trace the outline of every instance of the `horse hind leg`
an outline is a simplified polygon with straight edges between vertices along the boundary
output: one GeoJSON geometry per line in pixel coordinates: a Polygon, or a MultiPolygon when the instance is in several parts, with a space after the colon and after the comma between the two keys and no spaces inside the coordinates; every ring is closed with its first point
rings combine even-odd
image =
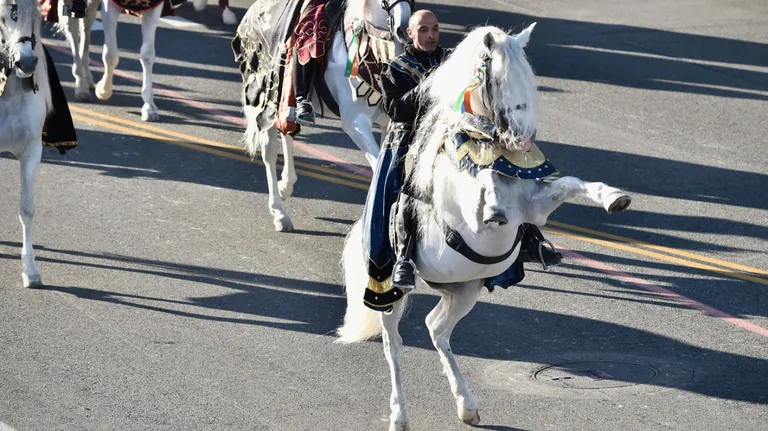
{"type": "Polygon", "coordinates": [[[444,372],[447,376],[454,396],[457,403],[457,414],[460,420],[468,425],[477,425],[480,421],[477,401],[469,388],[468,382],[461,373],[455,356],[450,348],[450,337],[454,328],[461,319],[469,313],[476,303],[482,289],[482,283],[475,281],[442,288],[440,289],[441,299],[437,305],[427,317],[425,321],[434,345],[440,356],[444,372]]]}
{"type": "Polygon", "coordinates": [[[89,52],[91,40],[91,31],[93,23],[95,20],[101,4],[101,0],[92,0],[88,2],[84,26],[85,41],[83,45],[83,51],[82,58],[84,59],[81,64],[84,70],[85,77],[89,90],[95,88],[95,82],[90,67],[90,56],[89,52]]]}
{"type": "Polygon", "coordinates": [[[267,181],[269,197],[269,208],[270,212],[273,216],[273,224],[276,230],[280,232],[286,232],[294,230],[291,220],[284,208],[278,187],[277,170],[276,166],[278,149],[277,134],[277,130],[273,127],[266,131],[259,131],[256,133],[249,133],[251,139],[258,139],[267,175],[267,181]]]}
{"type": "Polygon", "coordinates": [[[143,121],[155,122],[160,120],[159,111],[153,100],[153,88],[152,73],[154,60],[156,55],[155,46],[155,37],[156,31],[162,12],[162,7],[157,7],[150,12],[142,14],[142,43],[140,51],[140,61],[142,66],[143,72],[142,97],[144,104],[141,111],[143,121]]]}
{"type": "MultiPolygon", "coordinates": [[[[71,49],[73,61],[72,68],[72,74],[75,82],[74,89],[75,100],[82,102],[88,102],[90,99],[90,87],[88,81],[88,76],[89,72],[88,65],[89,58],[88,54],[88,42],[84,35],[88,30],[87,26],[84,26],[83,20],[79,19],[70,18],[66,16],[61,16],[60,21],[60,26],[66,29],[65,31],[66,37],[71,49]]],[[[61,13],[62,4],[59,12],[61,13]]]]}
{"type": "Polygon", "coordinates": [[[32,230],[35,212],[33,193],[34,184],[37,168],[40,162],[42,153],[42,142],[37,142],[28,144],[27,149],[19,156],[21,179],[21,192],[19,212],[19,216],[23,230],[23,244],[21,254],[23,265],[23,272],[22,274],[23,286],[29,288],[38,288],[43,286],[40,274],[36,266],[33,245],[33,234],[32,230]]]}
{"type": "Polygon", "coordinates": [[[406,305],[407,297],[393,305],[393,311],[389,314],[381,313],[381,322],[383,330],[382,334],[383,346],[386,359],[390,369],[390,373],[392,390],[390,400],[390,431],[407,431],[409,428],[409,420],[405,405],[405,399],[402,387],[400,367],[400,360],[402,349],[402,339],[398,329],[399,323],[406,305]]]}

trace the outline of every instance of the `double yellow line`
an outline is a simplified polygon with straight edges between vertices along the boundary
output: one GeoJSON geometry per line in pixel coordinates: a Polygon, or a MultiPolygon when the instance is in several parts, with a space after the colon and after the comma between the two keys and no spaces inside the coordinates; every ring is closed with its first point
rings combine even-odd
{"type": "MultiPolygon", "coordinates": [[[[768,286],[768,271],[702,255],[577,226],[549,220],[545,230],[552,233],[598,245],[639,255],[687,267],[714,273],[727,277],[748,281],[768,286]]],[[[97,112],[70,104],[73,119],[133,136],[138,136],[235,160],[263,165],[262,161],[245,156],[242,148],[203,138],[174,131],[97,112]]],[[[371,180],[361,175],[295,160],[296,174],[367,191],[371,180]]],[[[282,168],[282,162],[278,160],[278,168],[282,168]]]]}

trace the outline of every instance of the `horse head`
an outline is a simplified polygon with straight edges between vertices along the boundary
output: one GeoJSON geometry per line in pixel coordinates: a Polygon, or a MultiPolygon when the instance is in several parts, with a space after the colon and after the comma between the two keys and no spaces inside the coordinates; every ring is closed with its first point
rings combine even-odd
{"type": "Polygon", "coordinates": [[[39,57],[36,50],[38,41],[36,35],[40,33],[41,17],[38,2],[34,0],[0,0],[0,56],[3,60],[2,68],[6,70],[14,70],[18,78],[28,78],[34,74],[38,65],[39,57]]]}
{"type": "Polygon", "coordinates": [[[472,211],[462,206],[462,213],[474,232],[490,226],[504,226],[509,222],[505,208],[513,205],[514,197],[504,191],[510,189],[509,177],[515,175],[499,169],[499,160],[513,159],[530,150],[539,154],[532,144],[536,134],[539,103],[535,76],[523,50],[529,39],[535,23],[512,37],[497,27],[482,27],[472,30],[454,50],[446,61],[435,70],[420,86],[420,96],[426,99],[427,113],[417,131],[412,154],[417,155],[416,169],[412,178],[416,189],[428,194],[432,194],[438,169],[449,175],[447,165],[435,163],[442,153],[454,162],[453,172],[471,172],[471,181],[457,180],[456,184],[463,184],[463,190],[453,190],[464,199],[477,201],[472,211]]]}
{"type": "Polygon", "coordinates": [[[408,27],[408,22],[413,11],[415,0],[380,0],[380,5],[382,9],[388,13],[387,26],[390,32],[393,36],[395,40],[404,45],[409,41],[409,37],[406,31],[408,27]]]}

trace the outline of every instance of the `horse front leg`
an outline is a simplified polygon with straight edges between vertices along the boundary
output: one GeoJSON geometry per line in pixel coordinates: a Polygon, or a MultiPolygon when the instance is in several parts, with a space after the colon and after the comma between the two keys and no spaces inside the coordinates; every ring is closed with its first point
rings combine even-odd
{"type": "Polygon", "coordinates": [[[153,65],[156,53],[155,48],[155,36],[157,27],[159,23],[162,11],[162,7],[157,7],[150,12],[142,14],[142,43],[140,51],[140,61],[142,66],[143,72],[142,97],[144,104],[141,111],[143,121],[155,122],[160,120],[159,112],[153,100],[153,88],[152,75],[153,65]]]}
{"type": "Polygon", "coordinates": [[[405,399],[402,387],[400,368],[400,359],[402,348],[402,338],[399,333],[398,326],[405,307],[406,298],[400,301],[394,305],[392,313],[388,314],[381,313],[381,321],[383,330],[382,335],[383,345],[386,359],[390,369],[391,384],[392,388],[390,400],[390,431],[407,431],[409,428],[409,420],[405,405],[405,399]]]}
{"type": "Polygon", "coordinates": [[[23,271],[22,276],[23,282],[23,286],[29,288],[38,288],[43,286],[41,278],[35,262],[35,255],[33,247],[33,235],[32,230],[35,212],[33,193],[34,184],[37,168],[41,160],[42,148],[42,143],[38,141],[29,144],[23,153],[19,156],[21,180],[21,192],[19,212],[19,216],[23,230],[23,244],[21,254],[23,265],[23,271]]]}
{"type": "Polygon", "coordinates": [[[294,185],[297,181],[297,176],[294,163],[294,150],[293,139],[290,135],[282,134],[284,164],[281,173],[281,178],[278,184],[280,197],[284,200],[288,199],[292,194],[294,185]]]}
{"type": "Polygon", "coordinates": [[[452,391],[457,403],[457,414],[460,420],[469,425],[477,425],[480,421],[477,401],[469,388],[468,382],[461,373],[455,356],[451,349],[450,340],[452,332],[459,321],[470,312],[476,303],[483,287],[480,281],[473,281],[440,288],[441,299],[437,305],[427,317],[425,321],[434,345],[438,352],[443,366],[443,371],[447,375],[452,391]]]}
{"type": "Polygon", "coordinates": [[[285,211],[278,187],[277,170],[276,164],[278,151],[277,132],[274,127],[266,131],[261,131],[258,138],[260,141],[262,158],[267,174],[267,181],[269,197],[269,208],[270,212],[273,216],[273,222],[275,229],[280,232],[288,232],[294,229],[290,218],[285,211]]]}
{"type": "Polygon", "coordinates": [[[95,93],[98,99],[103,101],[107,101],[112,97],[113,91],[113,80],[114,72],[119,62],[119,52],[117,42],[117,28],[119,19],[119,15],[123,10],[110,1],[104,1],[102,4],[102,12],[101,16],[102,20],[104,37],[104,42],[102,58],[104,65],[104,73],[101,79],[97,84],[95,89],[95,93]]]}
{"type": "Polygon", "coordinates": [[[623,211],[628,208],[632,199],[624,192],[600,182],[587,182],[575,177],[564,177],[549,183],[540,183],[537,191],[532,195],[527,213],[528,222],[540,226],[544,225],[550,214],[565,202],[575,197],[586,198],[600,205],[610,214],[623,211]]]}
{"type": "Polygon", "coordinates": [[[101,0],[89,0],[87,7],[84,25],[84,32],[85,40],[81,49],[82,66],[84,70],[84,75],[89,89],[95,88],[95,82],[90,67],[90,51],[89,53],[92,27],[101,4],[101,0]]]}

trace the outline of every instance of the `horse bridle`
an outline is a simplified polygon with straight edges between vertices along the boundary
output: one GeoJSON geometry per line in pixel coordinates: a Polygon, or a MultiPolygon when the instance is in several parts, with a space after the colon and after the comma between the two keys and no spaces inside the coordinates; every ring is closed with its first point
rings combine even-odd
{"type": "MultiPolygon", "coordinates": [[[[0,58],[1,62],[0,65],[1,72],[7,75],[13,69],[12,58],[9,56],[4,58],[0,58]]],[[[16,43],[21,43],[30,42],[33,50],[35,49],[37,41],[36,40],[36,36],[34,30],[34,22],[33,24],[33,28],[30,36],[23,36],[18,39],[16,43]]],[[[11,18],[14,22],[18,22],[18,6],[15,2],[8,5],[11,9],[11,18]]],[[[6,39],[0,30],[0,45],[5,46],[6,44],[6,39]]]]}
{"type": "Polygon", "coordinates": [[[383,10],[387,12],[388,16],[387,20],[387,24],[388,28],[393,40],[395,39],[396,32],[394,20],[394,17],[389,12],[397,5],[404,2],[409,4],[412,13],[415,6],[415,0],[380,0],[380,5],[383,10]]]}

